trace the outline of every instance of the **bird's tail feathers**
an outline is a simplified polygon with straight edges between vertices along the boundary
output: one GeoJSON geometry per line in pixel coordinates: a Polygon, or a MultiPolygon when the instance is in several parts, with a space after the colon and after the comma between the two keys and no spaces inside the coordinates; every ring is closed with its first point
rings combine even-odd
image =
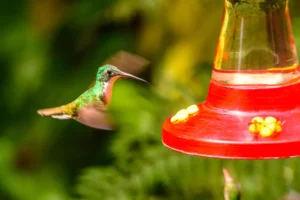
{"type": "Polygon", "coordinates": [[[71,109],[67,109],[72,105],[68,104],[66,105],[60,106],[58,107],[42,109],[38,110],[37,113],[42,116],[45,116],[60,119],[71,119],[73,115],[73,113],[68,110],[72,110],[71,109]]]}

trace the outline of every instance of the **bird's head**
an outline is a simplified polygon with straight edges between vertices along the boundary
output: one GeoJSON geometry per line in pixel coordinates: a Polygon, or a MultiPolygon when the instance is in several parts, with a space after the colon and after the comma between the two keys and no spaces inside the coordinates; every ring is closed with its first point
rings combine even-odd
{"type": "Polygon", "coordinates": [[[116,67],[112,65],[108,65],[109,64],[99,67],[97,74],[96,81],[98,81],[104,83],[108,83],[112,80],[116,80],[118,78],[122,77],[127,78],[131,78],[145,82],[147,82],[146,81],[142,79],[132,75],[128,73],[123,72],[116,67]]]}

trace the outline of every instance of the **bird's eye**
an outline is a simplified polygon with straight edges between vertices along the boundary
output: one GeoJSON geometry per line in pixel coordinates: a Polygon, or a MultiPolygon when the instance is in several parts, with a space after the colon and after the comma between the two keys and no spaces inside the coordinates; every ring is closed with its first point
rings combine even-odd
{"type": "Polygon", "coordinates": [[[112,71],[111,70],[107,70],[107,74],[110,75],[112,75],[112,71]]]}

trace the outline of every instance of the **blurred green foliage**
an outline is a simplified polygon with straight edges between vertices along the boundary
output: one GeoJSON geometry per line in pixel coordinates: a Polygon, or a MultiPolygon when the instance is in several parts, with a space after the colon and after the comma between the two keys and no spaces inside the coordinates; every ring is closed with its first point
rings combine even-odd
{"type": "MultiPolygon", "coordinates": [[[[226,167],[243,186],[243,199],[277,199],[292,190],[300,191],[300,159],[271,160],[267,161],[239,161],[208,159],[179,154],[164,147],[161,142],[161,124],[166,117],[171,115],[180,108],[201,101],[205,98],[221,22],[223,1],[219,0],[184,1],[134,0],[26,0],[16,2],[1,2],[0,35],[1,97],[0,174],[0,200],[56,200],[79,199],[89,200],[114,199],[222,199],[223,186],[222,167],[226,167]],[[120,80],[116,84],[110,110],[118,125],[117,131],[96,130],[82,125],[74,121],[62,121],[40,117],[36,113],[36,109],[64,104],[72,100],[84,91],[93,79],[99,65],[108,57],[121,49],[129,51],[148,58],[151,62],[149,68],[139,75],[151,82],[151,86],[145,86],[129,80],[120,80]]],[[[299,1],[291,0],[291,13],[295,37],[298,49],[300,49],[300,15],[297,11],[300,5],[299,1]]]]}

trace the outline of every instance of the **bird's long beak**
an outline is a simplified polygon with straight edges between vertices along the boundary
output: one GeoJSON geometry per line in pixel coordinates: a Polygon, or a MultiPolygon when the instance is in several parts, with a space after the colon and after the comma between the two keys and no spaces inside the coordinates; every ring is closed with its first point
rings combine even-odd
{"type": "Polygon", "coordinates": [[[135,76],[128,73],[123,72],[119,72],[118,75],[123,76],[121,77],[131,78],[144,82],[148,84],[150,84],[148,82],[143,79],[140,78],[135,76]]]}

